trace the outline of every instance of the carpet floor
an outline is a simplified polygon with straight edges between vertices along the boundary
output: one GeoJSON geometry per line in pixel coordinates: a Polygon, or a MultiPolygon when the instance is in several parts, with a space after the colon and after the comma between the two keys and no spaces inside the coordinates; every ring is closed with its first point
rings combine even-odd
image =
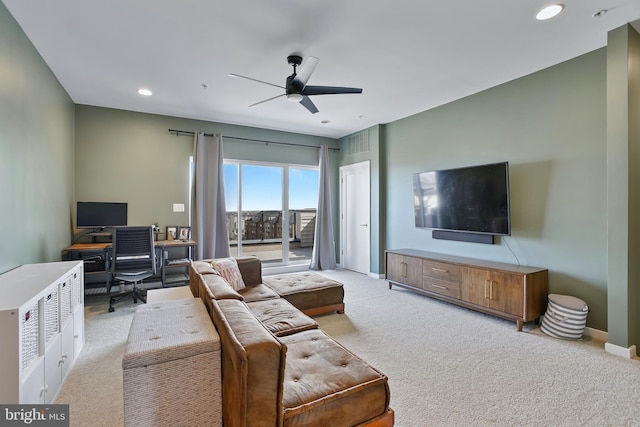
{"type": "MultiPolygon", "coordinates": [[[[579,341],[563,341],[544,335],[535,324],[525,324],[523,332],[517,332],[515,323],[438,301],[398,288],[388,289],[387,282],[344,270],[334,270],[320,273],[344,284],[346,312],[315,317],[322,329],[356,354],[388,376],[392,403],[398,427],[450,426],[640,426],[640,362],[636,359],[630,360],[605,353],[603,342],[586,337],[579,341]]],[[[92,295],[85,298],[85,345],[56,399],[56,403],[69,403],[71,426],[123,426],[121,361],[129,327],[135,307],[131,302],[120,303],[112,314],[107,311],[108,303],[104,296],[92,295]]]]}

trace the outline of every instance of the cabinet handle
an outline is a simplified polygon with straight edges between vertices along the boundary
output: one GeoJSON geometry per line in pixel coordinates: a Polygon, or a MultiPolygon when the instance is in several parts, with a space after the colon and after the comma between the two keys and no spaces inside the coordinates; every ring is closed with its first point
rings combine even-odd
{"type": "Polygon", "coordinates": [[[485,279],[484,282],[484,298],[487,299],[487,284],[488,280],[485,279]]]}
{"type": "Polygon", "coordinates": [[[433,284],[431,284],[431,286],[437,288],[447,290],[445,289],[449,289],[447,287],[439,285],[433,284]]]}
{"type": "Polygon", "coordinates": [[[402,265],[402,269],[401,276],[403,277],[407,277],[408,267],[407,263],[403,262],[400,264],[402,265]]]}
{"type": "Polygon", "coordinates": [[[493,286],[495,282],[492,280],[490,280],[490,298],[488,299],[492,300],[494,299],[493,296],[493,286]]]}
{"type": "Polygon", "coordinates": [[[444,273],[448,273],[448,270],[439,268],[432,267],[432,270],[435,271],[444,273]]]}

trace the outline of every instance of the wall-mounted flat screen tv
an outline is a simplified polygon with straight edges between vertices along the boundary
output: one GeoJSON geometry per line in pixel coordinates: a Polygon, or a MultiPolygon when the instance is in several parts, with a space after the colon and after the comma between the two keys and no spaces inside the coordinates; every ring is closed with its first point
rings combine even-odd
{"type": "Polygon", "coordinates": [[[111,202],[83,202],[77,201],[76,224],[77,228],[105,228],[117,226],[127,226],[127,203],[111,202]]]}
{"type": "Polygon", "coordinates": [[[510,235],[510,222],[509,171],[508,162],[498,163],[418,173],[414,174],[413,186],[416,227],[473,233],[481,233],[495,235],[510,235]]]}

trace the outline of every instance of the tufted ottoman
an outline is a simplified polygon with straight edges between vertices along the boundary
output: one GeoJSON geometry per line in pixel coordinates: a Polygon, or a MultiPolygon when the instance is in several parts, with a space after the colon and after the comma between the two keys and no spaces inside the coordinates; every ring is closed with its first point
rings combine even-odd
{"type": "Polygon", "coordinates": [[[133,318],[123,358],[124,426],[174,426],[178,425],[201,426],[222,426],[220,339],[200,298],[187,299],[154,303],[138,306],[133,318]]]}
{"type": "Polygon", "coordinates": [[[387,412],[390,396],[387,377],[317,328],[278,338],[287,348],[283,391],[284,427],[295,426],[356,426],[387,412]]]}
{"type": "Polygon", "coordinates": [[[263,283],[270,287],[278,294],[307,315],[311,316],[333,312],[344,313],[344,289],[341,283],[311,272],[287,274],[263,277],[263,283]]]}

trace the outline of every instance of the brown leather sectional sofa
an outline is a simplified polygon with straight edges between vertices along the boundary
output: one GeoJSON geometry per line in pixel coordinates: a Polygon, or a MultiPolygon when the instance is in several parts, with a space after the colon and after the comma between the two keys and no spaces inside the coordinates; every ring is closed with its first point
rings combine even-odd
{"type": "MultiPolygon", "coordinates": [[[[318,324],[270,287],[263,283],[260,261],[256,257],[236,258],[246,288],[237,292],[216,274],[208,260],[192,262],[190,268],[190,286],[194,295],[202,299],[220,336],[222,361],[222,398],[223,420],[225,427],[233,427],[354,426],[393,426],[394,413],[389,407],[390,393],[386,376],[349,351],[318,328],[318,324]]],[[[308,295],[303,298],[307,309],[314,311],[308,295]]],[[[319,301],[318,305],[325,306],[326,301],[319,301]]]]}

